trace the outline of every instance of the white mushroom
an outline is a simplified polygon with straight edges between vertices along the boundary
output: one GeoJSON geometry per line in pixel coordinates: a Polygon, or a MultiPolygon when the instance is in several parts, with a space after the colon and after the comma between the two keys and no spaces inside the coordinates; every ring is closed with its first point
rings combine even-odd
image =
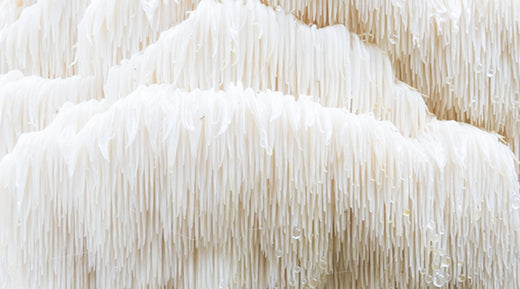
{"type": "Polygon", "coordinates": [[[426,106],[420,94],[394,79],[390,63],[382,51],[373,46],[365,45],[355,34],[351,34],[343,25],[332,26],[321,29],[306,26],[284,11],[276,11],[255,1],[248,1],[244,4],[239,1],[203,1],[185,21],[164,32],[158,41],[110,71],[105,86],[105,96],[111,100],[125,96],[138,86],[156,83],[170,83],[179,88],[190,90],[195,89],[224,88],[231,82],[239,82],[256,90],[272,89],[295,95],[305,94],[312,96],[324,106],[344,107],[355,113],[374,113],[378,119],[391,120],[406,136],[413,136],[429,118],[426,106]]]}
{"type": "Polygon", "coordinates": [[[460,285],[456,279],[469,278],[474,288],[504,287],[519,288],[520,210],[514,206],[519,189],[512,152],[495,136],[456,122],[431,121],[417,138],[403,137],[391,123],[377,121],[369,115],[353,115],[342,109],[323,107],[308,99],[285,96],[278,92],[255,93],[250,89],[230,87],[227,91],[179,91],[170,86],[153,86],[140,89],[110,106],[93,101],[63,109],[53,123],[41,132],[23,135],[12,152],[3,158],[0,167],[1,236],[6,239],[4,246],[11,285],[26,288],[61,288],[80,287],[133,288],[166,286],[197,288],[229,287],[248,288],[300,287],[341,288],[347,284],[357,288],[389,287],[418,288],[430,283],[460,285]]]}
{"type": "Polygon", "coordinates": [[[399,0],[377,1],[355,0],[342,1],[334,0],[261,0],[265,3],[274,7],[279,6],[295,15],[304,22],[320,26],[343,24],[369,42],[375,43],[387,53],[399,79],[411,85],[427,96],[428,107],[441,119],[450,119],[467,122],[479,127],[505,135],[506,139],[518,158],[520,158],[520,80],[520,1],[512,0],[496,1],[492,0],[470,1],[465,0],[449,1],[411,1],[399,0]]]}
{"type": "Polygon", "coordinates": [[[64,103],[68,102],[77,103],[87,100],[96,98],[100,99],[102,95],[100,91],[95,91],[95,86],[94,77],[82,77],[78,75],[63,79],[45,79],[40,77],[34,76],[23,77],[22,73],[18,71],[11,71],[10,73],[0,76],[0,159],[13,148],[19,136],[23,133],[40,130],[46,127],[54,118],[58,111],[64,103]]]}
{"type": "Polygon", "coordinates": [[[479,5],[492,6],[490,1],[370,1],[204,0],[191,12],[200,0],[66,0],[0,0],[0,59],[0,288],[350,288],[520,288],[520,193],[518,151],[520,147],[520,107],[516,89],[519,4],[503,1],[482,13],[479,5]],[[456,121],[442,121],[430,116],[422,94],[431,93],[426,100],[441,118],[454,118],[505,134],[516,156],[500,136],[456,121]],[[418,86],[418,91],[395,78],[392,65],[398,77],[418,86]],[[483,59],[483,72],[474,70],[483,59]]]}
{"type": "Polygon", "coordinates": [[[6,73],[12,70],[19,70],[28,75],[36,75],[44,77],[67,77],[75,74],[74,63],[75,51],[74,46],[77,42],[77,26],[90,0],[41,0],[24,9],[16,20],[0,30],[0,73],[6,73]]]}

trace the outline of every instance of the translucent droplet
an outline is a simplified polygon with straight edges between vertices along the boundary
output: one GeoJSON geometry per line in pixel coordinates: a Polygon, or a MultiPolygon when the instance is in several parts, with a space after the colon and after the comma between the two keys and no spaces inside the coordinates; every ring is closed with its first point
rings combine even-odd
{"type": "Polygon", "coordinates": [[[451,264],[451,258],[447,256],[444,258],[443,259],[441,263],[441,267],[444,268],[449,268],[449,267],[451,264]]]}
{"type": "Polygon", "coordinates": [[[288,280],[288,285],[291,287],[296,287],[298,284],[295,278],[291,278],[289,279],[288,280]]]}
{"type": "Polygon", "coordinates": [[[462,275],[462,274],[458,276],[457,279],[458,282],[462,282],[461,283],[466,281],[466,279],[465,275],[462,275]]]}
{"type": "Polygon", "coordinates": [[[419,271],[421,275],[423,275],[427,274],[427,269],[425,268],[421,268],[423,267],[419,268],[419,271]]]}
{"type": "Polygon", "coordinates": [[[322,284],[326,283],[327,279],[326,275],[322,275],[320,278],[320,280],[321,284],[322,284]]]}
{"type": "Polygon", "coordinates": [[[511,205],[512,207],[512,209],[516,210],[520,209],[520,194],[515,194],[512,199],[511,205]]]}
{"type": "Polygon", "coordinates": [[[435,222],[432,220],[430,220],[427,225],[427,229],[430,230],[432,230],[432,232],[435,228],[435,222]]]}
{"type": "Polygon", "coordinates": [[[487,75],[487,77],[491,78],[492,77],[496,74],[496,68],[492,67],[488,70],[487,75]]]}
{"type": "Polygon", "coordinates": [[[293,274],[299,274],[301,272],[301,268],[299,266],[295,266],[293,270],[293,274]]]}
{"type": "Polygon", "coordinates": [[[393,4],[396,8],[401,9],[402,9],[404,4],[405,4],[403,0],[399,0],[395,1],[392,1],[392,6],[393,4]]]}
{"type": "Polygon", "coordinates": [[[315,277],[314,277],[310,279],[308,284],[310,288],[316,288],[319,284],[319,280],[315,277]]]}
{"type": "Polygon", "coordinates": [[[406,209],[404,209],[403,214],[405,217],[409,217],[410,215],[410,210],[406,209]]]}
{"type": "Polygon", "coordinates": [[[447,272],[441,271],[435,271],[433,274],[433,279],[432,281],[434,286],[439,287],[441,287],[445,285],[449,280],[449,275],[447,272]]]}
{"type": "Polygon", "coordinates": [[[389,39],[389,43],[392,45],[394,45],[398,42],[399,38],[397,34],[392,34],[389,39]]]}
{"type": "Polygon", "coordinates": [[[446,80],[446,84],[451,87],[452,86],[453,86],[455,81],[454,78],[455,77],[449,76],[446,80]]]}
{"type": "Polygon", "coordinates": [[[294,228],[293,226],[292,233],[292,238],[296,240],[299,240],[301,237],[302,233],[301,228],[300,228],[296,226],[294,228]]]}
{"type": "Polygon", "coordinates": [[[428,284],[429,284],[433,281],[433,277],[431,275],[427,275],[425,278],[425,282],[428,284]]]}
{"type": "Polygon", "coordinates": [[[321,257],[319,261],[319,268],[322,270],[326,270],[327,268],[327,260],[325,258],[321,257]]]}
{"type": "Polygon", "coordinates": [[[278,259],[279,258],[283,256],[283,251],[280,249],[275,249],[275,255],[278,259]]]}

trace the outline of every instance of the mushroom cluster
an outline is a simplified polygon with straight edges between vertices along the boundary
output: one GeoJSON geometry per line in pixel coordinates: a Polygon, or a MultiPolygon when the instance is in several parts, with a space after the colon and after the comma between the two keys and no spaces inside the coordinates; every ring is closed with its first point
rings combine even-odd
{"type": "Polygon", "coordinates": [[[461,0],[446,5],[443,1],[419,2],[399,0],[378,1],[202,0],[0,0],[0,289],[27,288],[520,288],[520,102],[519,87],[520,8],[515,1],[485,2],[491,12],[479,12],[475,3],[461,0]]]}

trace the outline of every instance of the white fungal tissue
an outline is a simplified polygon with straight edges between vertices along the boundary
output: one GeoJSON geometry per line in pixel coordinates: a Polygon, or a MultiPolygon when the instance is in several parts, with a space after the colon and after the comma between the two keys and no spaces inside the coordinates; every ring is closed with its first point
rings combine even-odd
{"type": "Polygon", "coordinates": [[[374,113],[378,119],[391,120],[403,134],[413,136],[429,118],[426,106],[420,94],[395,80],[388,58],[376,47],[363,44],[358,37],[339,25],[319,29],[301,24],[292,16],[282,11],[275,11],[255,1],[248,1],[244,4],[239,1],[203,1],[188,19],[163,33],[158,41],[120,65],[111,69],[105,87],[105,96],[112,99],[124,96],[141,84],[171,83],[180,88],[191,90],[197,88],[224,88],[231,82],[238,81],[256,90],[270,89],[296,95],[304,94],[311,95],[323,105],[346,108],[355,113],[374,113]]]}
{"type": "Polygon", "coordinates": [[[6,26],[16,21],[19,17],[24,8],[28,7],[36,2],[36,0],[0,0],[0,30],[6,26]]]}
{"type": "Polygon", "coordinates": [[[167,1],[153,0],[130,0],[126,1],[110,0],[92,0],[78,27],[78,39],[77,62],[79,74],[105,76],[111,66],[118,64],[123,59],[128,58],[157,40],[160,33],[185,19],[188,15],[187,12],[194,9],[200,0],[167,1]]]}
{"type": "Polygon", "coordinates": [[[28,7],[21,12],[20,17],[14,22],[0,30],[0,73],[6,73],[12,70],[19,70],[28,75],[38,75],[44,77],[66,77],[75,74],[74,63],[75,51],[74,46],[77,42],[77,26],[90,0],[41,0],[28,7]]]}
{"type": "Polygon", "coordinates": [[[375,288],[497,288],[520,289],[520,85],[518,78],[520,42],[520,1],[312,0],[0,0],[0,289],[123,288],[299,288],[304,289],[375,288]]]}
{"type": "Polygon", "coordinates": [[[354,288],[420,288],[435,284],[454,286],[464,277],[472,288],[519,288],[520,210],[512,205],[519,189],[512,152],[494,136],[464,124],[433,120],[425,126],[424,133],[412,139],[403,137],[391,123],[378,121],[369,115],[353,115],[343,109],[323,107],[307,98],[294,99],[279,92],[260,92],[231,86],[227,91],[181,91],[169,86],[143,87],[107,108],[107,102],[92,101],[63,109],[54,122],[41,132],[25,134],[0,164],[1,235],[5,240],[3,251],[10,267],[8,283],[14,288],[157,288],[165,286],[177,288],[214,288],[218,286],[237,288],[343,288],[347,283],[354,288]]]}
{"type": "Polygon", "coordinates": [[[88,77],[74,76],[64,79],[46,79],[35,76],[24,77],[22,73],[18,71],[11,71],[10,73],[0,76],[0,125],[0,158],[13,148],[17,139],[22,133],[41,130],[47,126],[54,118],[58,111],[65,102],[70,102],[77,103],[94,98],[101,98],[101,92],[94,90],[94,77],[88,77]]]}
{"type": "Polygon", "coordinates": [[[520,1],[512,0],[496,1],[492,0],[422,1],[389,0],[383,1],[350,0],[346,1],[330,0],[305,0],[299,1],[277,0],[261,0],[272,7],[280,6],[307,23],[315,23],[319,26],[343,24],[369,42],[375,43],[387,52],[398,78],[416,88],[422,93],[430,97],[426,99],[430,109],[440,118],[467,122],[485,129],[503,134],[516,154],[520,159],[520,80],[520,1]]]}

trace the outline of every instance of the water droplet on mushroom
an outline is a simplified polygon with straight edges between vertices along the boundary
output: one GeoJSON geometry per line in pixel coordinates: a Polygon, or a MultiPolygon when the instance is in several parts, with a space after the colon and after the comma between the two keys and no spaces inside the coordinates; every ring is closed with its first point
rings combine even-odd
{"type": "Polygon", "coordinates": [[[301,268],[299,266],[295,266],[293,270],[293,274],[299,274],[301,272],[301,268]]]}
{"type": "Polygon", "coordinates": [[[325,258],[321,257],[319,261],[319,268],[322,270],[326,270],[327,268],[327,260],[325,258]]]}
{"type": "Polygon", "coordinates": [[[488,70],[487,75],[487,77],[491,78],[492,77],[496,74],[496,68],[492,67],[488,70]]]}
{"type": "Polygon", "coordinates": [[[461,282],[465,282],[466,278],[464,274],[463,276],[462,274],[458,276],[457,281],[463,283],[461,282]]]}
{"type": "Polygon", "coordinates": [[[511,205],[512,207],[512,209],[516,210],[520,209],[520,194],[515,194],[512,199],[511,205]]]}
{"type": "Polygon", "coordinates": [[[399,38],[397,34],[392,34],[389,39],[389,43],[392,45],[394,45],[398,42],[399,38]]]}
{"type": "Polygon", "coordinates": [[[450,88],[454,86],[455,80],[453,76],[448,76],[446,80],[446,86],[447,84],[450,88]]]}
{"type": "Polygon", "coordinates": [[[444,258],[443,259],[441,263],[441,267],[444,268],[449,268],[449,267],[451,264],[451,258],[447,256],[444,258]]]}
{"type": "Polygon", "coordinates": [[[283,251],[280,249],[275,249],[275,255],[278,259],[279,258],[283,256],[283,251]]]}
{"type": "Polygon", "coordinates": [[[296,287],[298,285],[296,279],[294,278],[289,278],[288,281],[288,285],[292,287],[296,287]]]}
{"type": "Polygon", "coordinates": [[[405,0],[398,0],[396,1],[392,1],[392,6],[393,4],[396,8],[401,9],[402,9],[404,4],[405,4],[404,1],[405,0]]]}
{"type": "Polygon", "coordinates": [[[435,222],[432,220],[430,220],[427,225],[427,229],[430,230],[432,230],[432,232],[435,228],[435,222]]]}
{"type": "Polygon", "coordinates": [[[404,209],[403,214],[405,217],[411,216],[410,215],[410,210],[406,209],[404,209]]]}
{"type": "Polygon", "coordinates": [[[316,288],[318,286],[319,282],[319,280],[315,277],[314,277],[310,279],[308,284],[310,288],[316,288]]]}
{"type": "Polygon", "coordinates": [[[294,228],[293,226],[292,233],[292,238],[296,240],[299,240],[301,238],[301,234],[302,234],[301,228],[300,228],[296,226],[294,228]]]}
{"type": "Polygon", "coordinates": [[[445,285],[449,280],[449,275],[447,272],[441,271],[435,271],[433,274],[433,279],[432,281],[434,286],[437,287],[441,287],[445,285]]]}

